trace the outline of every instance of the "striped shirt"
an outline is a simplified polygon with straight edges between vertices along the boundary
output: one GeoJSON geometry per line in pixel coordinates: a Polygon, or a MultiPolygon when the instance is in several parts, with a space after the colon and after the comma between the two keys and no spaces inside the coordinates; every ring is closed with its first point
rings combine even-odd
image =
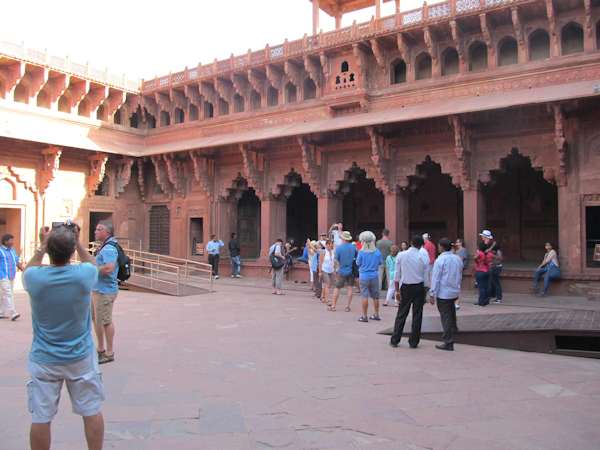
{"type": "Polygon", "coordinates": [[[0,244],[0,280],[14,280],[15,276],[16,276],[17,266],[20,260],[14,248],[9,248],[0,244]]]}

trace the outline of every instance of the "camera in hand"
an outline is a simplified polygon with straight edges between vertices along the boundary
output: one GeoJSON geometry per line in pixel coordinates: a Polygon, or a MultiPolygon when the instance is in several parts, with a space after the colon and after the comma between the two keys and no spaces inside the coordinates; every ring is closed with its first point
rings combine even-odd
{"type": "Polygon", "coordinates": [[[67,221],[61,222],[52,222],[52,230],[56,230],[55,229],[60,227],[64,227],[72,231],[75,231],[79,229],[79,226],[74,222],[70,219],[65,220],[67,221]]]}

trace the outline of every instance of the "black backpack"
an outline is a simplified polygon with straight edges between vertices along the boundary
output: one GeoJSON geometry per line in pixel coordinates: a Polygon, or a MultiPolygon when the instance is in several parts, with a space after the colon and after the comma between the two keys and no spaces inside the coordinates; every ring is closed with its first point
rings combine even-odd
{"type": "Polygon", "coordinates": [[[106,245],[110,245],[117,249],[118,256],[117,260],[118,266],[117,280],[123,282],[130,278],[131,274],[130,265],[130,259],[125,253],[122,248],[117,242],[113,241],[108,241],[95,253],[98,254],[102,249],[106,245]]]}

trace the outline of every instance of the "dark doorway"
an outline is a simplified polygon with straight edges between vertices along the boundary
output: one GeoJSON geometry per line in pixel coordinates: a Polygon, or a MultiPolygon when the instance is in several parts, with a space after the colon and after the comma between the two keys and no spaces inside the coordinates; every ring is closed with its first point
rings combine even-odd
{"type": "Polygon", "coordinates": [[[302,247],[308,237],[312,240],[317,239],[317,198],[312,192],[307,184],[302,183],[301,176],[294,172],[286,176],[286,183],[291,189],[291,195],[288,197],[286,207],[286,237],[288,240],[293,239],[297,246],[302,247]]]}
{"type": "Polygon", "coordinates": [[[586,222],[586,266],[595,268],[600,267],[600,206],[587,206],[585,209],[586,214],[585,218],[586,222]]]}
{"type": "Polygon", "coordinates": [[[166,205],[155,205],[150,208],[149,217],[149,250],[151,253],[155,253],[168,255],[170,251],[170,212],[166,205]]]}
{"type": "Polygon", "coordinates": [[[89,242],[95,242],[95,236],[94,232],[99,222],[104,221],[112,221],[113,214],[110,212],[90,212],[89,231],[89,242]]]}
{"type": "Polygon", "coordinates": [[[22,223],[21,224],[22,210],[19,208],[0,208],[0,236],[6,234],[10,234],[14,236],[14,246],[17,253],[22,255],[23,252],[21,231],[22,223]]]}
{"type": "Polygon", "coordinates": [[[260,224],[261,204],[253,189],[250,188],[243,193],[237,204],[238,216],[237,232],[240,245],[241,258],[258,258],[260,253],[260,224]]]}
{"type": "Polygon", "coordinates": [[[558,199],[556,186],[544,180],[542,171],[533,169],[530,159],[513,150],[510,155],[501,161],[500,170],[493,171],[490,185],[485,188],[486,207],[486,228],[491,230],[502,247],[505,259],[509,261],[540,262],[545,252],[544,246],[545,242],[551,242],[554,248],[558,248],[558,199]]]}
{"type": "Polygon", "coordinates": [[[441,166],[427,157],[425,161],[417,167],[417,175],[410,178],[409,192],[409,225],[410,235],[417,234],[429,233],[435,243],[442,237],[453,239],[463,236],[463,203],[462,190],[453,185],[450,176],[442,173],[441,166]]]}
{"type": "Polygon", "coordinates": [[[200,256],[204,255],[204,229],[203,218],[190,218],[189,230],[190,254],[193,256],[200,256]]]}
{"type": "Polygon", "coordinates": [[[343,219],[342,219],[344,230],[350,231],[356,241],[360,232],[368,230],[374,232],[378,237],[385,226],[384,206],[385,204],[383,194],[376,188],[374,180],[367,178],[364,170],[355,165],[346,173],[345,179],[341,184],[340,191],[344,194],[343,201],[343,219]]]}

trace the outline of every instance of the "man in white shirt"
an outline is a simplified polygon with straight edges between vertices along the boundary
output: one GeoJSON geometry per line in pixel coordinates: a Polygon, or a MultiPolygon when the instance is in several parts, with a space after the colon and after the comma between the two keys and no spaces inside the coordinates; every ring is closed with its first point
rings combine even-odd
{"type": "Polygon", "coordinates": [[[220,251],[224,244],[221,240],[217,239],[216,235],[211,235],[211,240],[207,243],[206,247],[206,251],[208,254],[208,262],[212,267],[212,273],[215,279],[219,279],[219,269],[220,251]]]}
{"type": "Polygon", "coordinates": [[[457,329],[456,310],[454,303],[460,294],[463,268],[462,259],[451,251],[451,241],[447,238],[441,238],[438,243],[438,250],[440,253],[434,264],[431,278],[430,301],[433,304],[437,298],[437,306],[439,311],[443,329],[442,339],[444,343],[441,345],[435,345],[437,349],[450,351],[454,351],[454,334],[457,329]]]}
{"type": "Polygon", "coordinates": [[[410,348],[416,348],[420,342],[423,308],[425,301],[425,282],[428,278],[429,258],[427,252],[420,252],[424,242],[422,236],[414,235],[411,241],[411,246],[407,251],[399,253],[396,260],[395,284],[396,292],[396,299],[400,301],[393,333],[390,340],[390,346],[395,348],[399,345],[407,317],[412,305],[412,330],[409,339],[410,348]]]}

